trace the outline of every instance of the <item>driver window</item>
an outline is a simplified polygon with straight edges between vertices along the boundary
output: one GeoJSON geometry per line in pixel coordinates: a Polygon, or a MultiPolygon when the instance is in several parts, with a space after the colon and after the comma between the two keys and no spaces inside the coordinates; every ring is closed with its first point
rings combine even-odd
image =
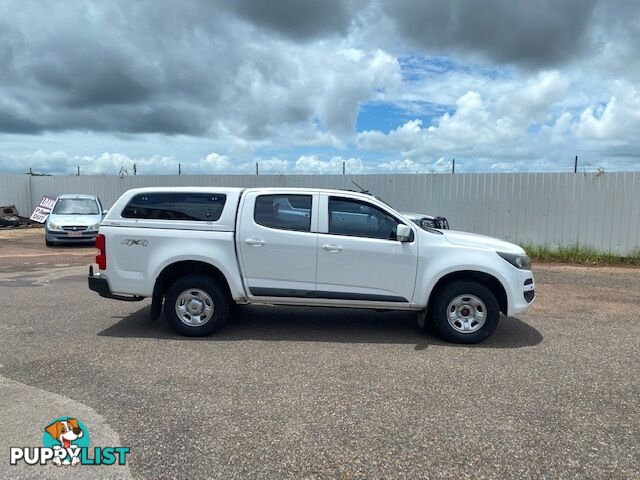
{"type": "Polygon", "coordinates": [[[377,207],[362,201],[337,197],[330,197],[328,205],[329,221],[329,233],[333,234],[391,240],[395,240],[398,221],[393,217],[377,207]]]}

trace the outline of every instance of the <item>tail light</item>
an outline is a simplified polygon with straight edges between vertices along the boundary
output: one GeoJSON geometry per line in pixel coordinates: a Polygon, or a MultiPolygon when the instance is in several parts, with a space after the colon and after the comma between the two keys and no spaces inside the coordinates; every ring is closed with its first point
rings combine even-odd
{"type": "Polygon", "coordinates": [[[96,262],[100,270],[105,270],[107,265],[106,249],[106,245],[105,236],[102,234],[98,234],[96,237],[96,248],[100,251],[96,257],[96,262]]]}

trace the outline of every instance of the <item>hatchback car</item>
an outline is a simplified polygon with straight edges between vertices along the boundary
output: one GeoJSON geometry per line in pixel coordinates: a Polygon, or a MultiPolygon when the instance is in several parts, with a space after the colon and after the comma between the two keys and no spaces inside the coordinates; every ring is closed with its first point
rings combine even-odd
{"type": "Polygon", "coordinates": [[[101,221],[106,213],[98,197],[94,195],[63,194],[58,197],[50,215],[49,215],[45,224],[46,246],[65,243],[94,243],[101,221]]]}

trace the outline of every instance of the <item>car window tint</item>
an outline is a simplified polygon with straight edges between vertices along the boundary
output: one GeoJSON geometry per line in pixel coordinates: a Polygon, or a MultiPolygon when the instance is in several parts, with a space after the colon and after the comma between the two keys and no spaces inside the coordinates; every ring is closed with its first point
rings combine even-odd
{"type": "Polygon", "coordinates": [[[122,212],[122,217],[126,218],[164,220],[217,221],[221,216],[226,200],[226,195],[213,193],[196,193],[183,192],[179,193],[155,193],[141,194],[134,196],[122,212]]]}
{"type": "Polygon", "coordinates": [[[291,195],[275,194],[273,195],[261,195],[256,198],[254,213],[254,219],[257,224],[272,228],[309,232],[311,229],[311,219],[312,195],[291,195]]]}
{"type": "Polygon", "coordinates": [[[330,197],[328,206],[329,220],[329,233],[342,235],[395,240],[398,222],[395,218],[375,206],[362,201],[335,197],[330,197]]]}

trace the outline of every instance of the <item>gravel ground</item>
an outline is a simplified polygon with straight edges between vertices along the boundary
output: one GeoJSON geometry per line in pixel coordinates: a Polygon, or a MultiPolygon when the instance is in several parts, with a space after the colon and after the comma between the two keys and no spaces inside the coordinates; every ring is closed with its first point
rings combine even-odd
{"type": "MultiPolygon", "coordinates": [[[[529,312],[516,318],[503,318],[493,337],[478,346],[449,345],[415,327],[415,314],[349,310],[242,306],[218,335],[204,339],[187,339],[174,335],[162,321],[148,320],[148,302],[126,303],[102,299],[86,288],[86,270],[95,249],[72,247],[45,249],[41,229],[0,234],[0,337],[4,346],[0,351],[0,398],[19,398],[20,410],[5,409],[5,429],[16,425],[15,441],[38,439],[46,422],[60,415],[99,417],[96,426],[132,449],[127,473],[114,469],[113,478],[130,474],[135,478],[576,478],[638,478],[640,474],[640,374],[638,306],[640,302],[640,269],[535,265],[538,300],[529,312]],[[60,412],[61,397],[68,399],[70,411],[60,412]],[[46,419],[42,404],[53,409],[46,419]]],[[[9,468],[6,445],[0,443],[0,478],[15,476],[18,470],[9,468]]],[[[73,469],[73,478],[93,475],[97,467],[81,466],[73,469]]],[[[33,478],[47,476],[47,467],[33,467],[33,478]]]]}

